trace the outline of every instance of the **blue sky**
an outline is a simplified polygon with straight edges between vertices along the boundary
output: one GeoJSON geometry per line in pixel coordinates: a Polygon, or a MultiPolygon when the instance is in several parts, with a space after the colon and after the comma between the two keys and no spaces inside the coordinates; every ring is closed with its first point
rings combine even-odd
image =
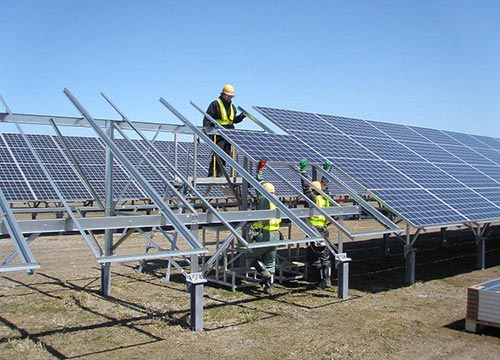
{"type": "MultiPolygon", "coordinates": [[[[225,83],[234,84],[237,94],[234,103],[250,110],[253,105],[308,111],[500,137],[500,2],[496,0],[444,0],[286,1],[282,0],[224,1],[139,1],[1,0],[0,7],[2,18],[2,55],[0,59],[0,91],[13,112],[75,116],[79,115],[62,91],[68,87],[94,117],[117,118],[116,114],[99,95],[102,90],[132,119],[172,123],[180,122],[157,101],[162,96],[193,122],[201,125],[201,115],[188,104],[192,101],[204,109],[217,96],[225,83]]],[[[245,121],[239,128],[255,128],[250,121],[245,121]]]]}

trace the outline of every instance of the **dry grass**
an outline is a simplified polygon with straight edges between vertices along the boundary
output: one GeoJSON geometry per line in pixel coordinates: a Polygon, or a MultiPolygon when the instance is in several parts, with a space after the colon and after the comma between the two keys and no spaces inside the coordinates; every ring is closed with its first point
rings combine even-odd
{"type": "Polygon", "coordinates": [[[350,268],[350,299],[344,302],[336,297],[336,287],[324,291],[303,280],[276,286],[276,293],[269,297],[256,288],[234,293],[222,288],[205,286],[204,332],[189,331],[189,296],[185,290],[185,284],[179,276],[174,276],[170,283],[161,282],[165,268],[152,264],[144,274],[135,273],[133,263],[113,265],[112,297],[106,299],[100,295],[100,269],[80,236],[45,237],[38,239],[31,248],[43,267],[32,276],[21,273],[5,273],[0,278],[0,359],[50,359],[57,358],[116,359],[120,358],[143,359],[239,358],[258,359],[480,359],[500,357],[500,328],[488,328],[481,335],[463,332],[467,287],[500,276],[500,231],[494,229],[487,242],[487,270],[475,271],[475,246],[470,232],[449,233],[449,248],[441,249],[437,233],[423,235],[417,242],[417,283],[411,286],[404,284],[404,262],[400,240],[390,241],[391,256],[381,257],[380,240],[372,240],[346,244],[346,250],[353,259],[350,268]]]}

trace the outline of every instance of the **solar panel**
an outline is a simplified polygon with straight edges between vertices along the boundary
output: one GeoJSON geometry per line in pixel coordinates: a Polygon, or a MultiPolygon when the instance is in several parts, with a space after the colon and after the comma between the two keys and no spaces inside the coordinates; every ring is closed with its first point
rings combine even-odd
{"type": "Polygon", "coordinates": [[[324,162],[323,157],[310,147],[306,145],[293,136],[252,131],[228,130],[221,130],[222,134],[240,147],[244,152],[253,162],[257,162],[261,159],[265,159],[270,162],[282,162],[295,164],[302,158],[307,158],[311,162],[324,162]]]}
{"type": "Polygon", "coordinates": [[[500,185],[500,148],[500,143],[497,139],[449,132],[418,127],[376,122],[307,112],[303,121],[300,116],[301,112],[294,112],[293,126],[291,126],[287,111],[256,107],[258,111],[317,151],[321,156],[330,158],[339,171],[370,192],[410,224],[417,226],[433,226],[491,219],[500,220],[500,202],[494,192],[485,189],[498,189],[500,185]],[[332,139],[315,132],[299,130],[317,128],[312,126],[312,121],[318,116],[341,134],[332,139]],[[469,204],[472,197],[478,202],[469,204]]]}

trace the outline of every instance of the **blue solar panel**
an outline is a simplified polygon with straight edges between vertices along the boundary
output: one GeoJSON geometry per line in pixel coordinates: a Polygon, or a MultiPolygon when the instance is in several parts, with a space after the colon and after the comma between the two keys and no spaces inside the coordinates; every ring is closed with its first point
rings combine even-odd
{"type": "Polygon", "coordinates": [[[276,120],[283,129],[288,131],[293,130],[313,132],[316,132],[318,128],[329,134],[341,134],[329,125],[316,114],[298,111],[285,110],[262,107],[254,107],[260,112],[269,119],[276,120]]]}
{"type": "Polygon", "coordinates": [[[347,136],[343,135],[330,136],[328,137],[320,133],[306,132],[290,131],[294,136],[326,157],[333,158],[371,159],[376,159],[376,156],[366,149],[361,147],[347,136]]]}
{"type": "Polygon", "coordinates": [[[329,124],[335,128],[340,132],[347,135],[366,136],[371,136],[379,138],[389,138],[386,134],[374,127],[370,122],[363,120],[320,114],[321,118],[325,119],[327,122],[329,124]]]}
{"type": "Polygon", "coordinates": [[[425,143],[404,141],[401,143],[419,155],[423,158],[432,163],[454,163],[456,164],[463,163],[463,161],[443,149],[439,146],[435,144],[431,143],[425,143]]]}
{"type": "Polygon", "coordinates": [[[462,144],[469,147],[474,148],[488,148],[490,147],[478,140],[472,136],[468,134],[459,133],[448,131],[443,131],[444,133],[458,141],[462,144]]]}
{"type": "Polygon", "coordinates": [[[398,139],[401,141],[408,141],[424,143],[430,143],[430,141],[405,125],[394,124],[381,122],[369,121],[371,125],[375,127],[383,132],[389,136],[393,138],[398,139]]]}
{"type": "Polygon", "coordinates": [[[488,291],[500,293],[500,278],[492,280],[490,280],[479,284],[479,286],[482,286],[481,291],[488,291]]]}
{"type": "Polygon", "coordinates": [[[391,165],[403,174],[410,178],[421,187],[430,189],[435,188],[435,189],[452,188],[463,188],[463,185],[441,170],[434,165],[427,162],[420,161],[418,162],[395,161],[388,163],[391,165]]]}
{"type": "Polygon", "coordinates": [[[302,158],[306,158],[311,162],[323,162],[324,158],[311,148],[300,141],[295,137],[291,135],[282,135],[251,131],[225,130],[221,130],[222,134],[227,138],[231,140],[233,144],[237,144],[249,157],[253,162],[257,162],[261,159],[265,159],[270,162],[282,162],[295,164],[302,158]]]}
{"type": "Polygon", "coordinates": [[[369,190],[378,189],[385,189],[389,187],[394,188],[418,188],[417,184],[408,178],[398,173],[396,177],[394,174],[397,171],[387,163],[379,160],[363,160],[341,159],[333,159],[333,165],[339,168],[344,173],[364,188],[369,190]]]}
{"type": "Polygon", "coordinates": [[[369,151],[374,154],[378,157],[387,161],[394,160],[418,161],[422,161],[422,158],[410,150],[406,147],[395,141],[387,138],[381,138],[358,136],[352,136],[351,138],[357,143],[361,145],[369,151]]]}
{"type": "Polygon", "coordinates": [[[500,203],[493,193],[484,189],[500,187],[500,141],[496,139],[423,128],[340,117],[328,115],[308,113],[305,122],[295,116],[293,129],[281,123],[285,110],[279,110],[277,118],[272,110],[266,109],[267,117],[278,125],[287,130],[322,155],[331,159],[337,169],[362,187],[367,189],[396,213],[415,226],[430,226],[500,218],[500,203]],[[335,136],[333,141],[329,136],[322,136],[320,132],[296,131],[312,126],[312,120],[314,116],[319,116],[345,136],[335,136]],[[476,197],[477,204],[466,203],[469,197],[476,197]]]}
{"type": "Polygon", "coordinates": [[[474,135],[470,135],[473,137],[483,143],[489,147],[500,151],[500,140],[493,138],[484,136],[474,135]]]}
{"type": "Polygon", "coordinates": [[[500,152],[496,150],[490,149],[479,148],[475,148],[474,150],[479,153],[486,158],[490,160],[493,164],[497,166],[500,165],[500,152]]]}
{"type": "Polygon", "coordinates": [[[500,186],[500,183],[469,165],[441,164],[436,164],[439,168],[452,176],[459,181],[467,186],[472,188],[483,187],[496,187],[500,186]]]}
{"type": "Polygon", "coordinates": [[[450,145],[454,145],[459,146],[462,144],[447,134],[440,130],[424,128],[419,127],[409,126],[409,128],[413,130],[429,140],[434,143],[441,145],[445,144],[450,145]]]}
{"type": "Polygon", "coordinates": [[[477,152],[469,148],[462,146],[445,145],[441,145],[443,149],[444,149],[464,162],[473,165],[493,165],[495,164],[477,152]]]}
{"type": "Polygon", "coordinates": [[[464,187],[463,189],[434,189],[429,191],[451,207],[455,209],[470,221],[482,221],[492,219],[496,219],[500,217],[500,208],[483,199],[478,193],[464,187]]]}

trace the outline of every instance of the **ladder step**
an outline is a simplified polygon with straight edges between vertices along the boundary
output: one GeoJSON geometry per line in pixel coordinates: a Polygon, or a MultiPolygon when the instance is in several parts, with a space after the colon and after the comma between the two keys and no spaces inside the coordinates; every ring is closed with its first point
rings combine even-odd
{"type": "Polygon", "coordinates": [[[112,263],[117,262],[136,261],[145,260],[162,259],[172,257],[193,255],[197,254],[198,255],[203,254],[208,252],[208,250],[202,248],[200,249],[177,250],[173,251],[162,251],[153,253],[141,254],[122,255],[118,255],[104,256],[97,258],[97,263],[112,263]]]}
{"type": "Polygon", "coordinates": [[[267,247],[280,246],[298,244],[310,242],[321,241],[323,241],[323,238],[319,237],[320,238],[310,238],[298,239],[286,240],[282,240],[271,242],[272,241],[261,242],[257,242],[249,243],[248,246],[249,249],[262,248],[267,247]]]}

